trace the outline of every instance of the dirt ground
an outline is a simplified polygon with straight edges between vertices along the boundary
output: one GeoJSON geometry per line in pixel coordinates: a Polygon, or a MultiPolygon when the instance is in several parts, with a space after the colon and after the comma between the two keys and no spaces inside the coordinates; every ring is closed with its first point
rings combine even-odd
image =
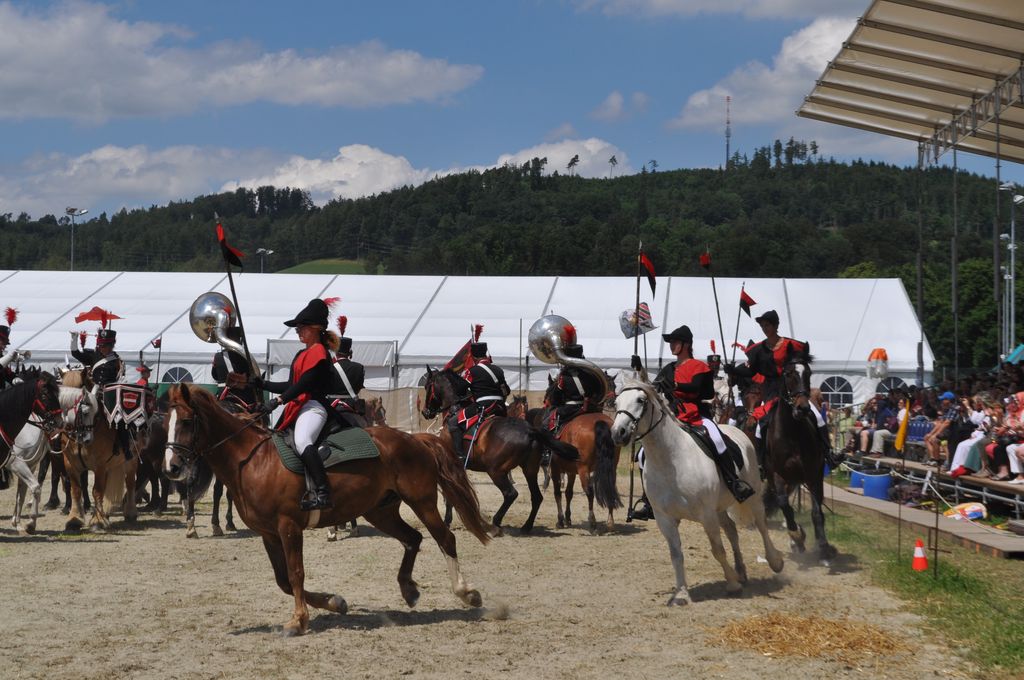
{"type": "MultiPolygon", "coordinates": [[[[776,526],[772,537],[787,554],[785,570],[776,577],[759,557],[763,552],[754,530],[740,531],[751,580],[741,598],[727,597],[721,572],[698,525],[682,525],[688,578],[694,603],[681,609],[664,607],[674,581],[666,545],[653,522],[617,523],[616,533],[593,536],[579,527],[556,531],[554,502],[549,489],[533,536],[519,536],[516,530],[484,547],[458,526],[456,532],[463,571],[484,597],[483,609],[465,609],[450,591],[446,568],[436,544],[427,536],[414,572],[423,594],[414,611],[404,606],[395,579],[402,549],[396,541],[364,527],[364,536],[327,542],[324,528],[305,533],[307,587],[342,594],[351,608],[345,616],[311,610],[311,632],[303,638],[285,639],[278,632],[291,613],[292,599],[278,590],[259,538],[245,530],[219,538],[209,536],[209,502],[200,506],[199,540],[187,540],[181,517],[142,515],[138,526],[127,528],[117,516],[113,533],[63,536],[64,516],[54,510],[39,519],[39,535],[19,538],[10,528],[13,491],[0,491],[0,641],[0,676],[15,678],[301,678],[580,678],[884,677],[888,678],[971,677],[970,667],[949,655],[941,640],[922,634],[919,620],[891,595],[869,584],[855,555],[844,555],[830,568],[789,558],[786,534],[776,526]],[[865,658],[855,666],[825,659],[778,658],[708,645],[708,631],[732,621],[772,611],[869,622],[903,641],[913,652],[886,658],[865,658]]],[[[484,477],[473,476],[487,518],[498,506],[499,494],[484,477]]],[[[521,496],[508,514],[507,525],[515,527],[526,518],[528,493],[520,479],[521,496]]],[[[573,518],[586,518],[577,494],[573,518]]]]}

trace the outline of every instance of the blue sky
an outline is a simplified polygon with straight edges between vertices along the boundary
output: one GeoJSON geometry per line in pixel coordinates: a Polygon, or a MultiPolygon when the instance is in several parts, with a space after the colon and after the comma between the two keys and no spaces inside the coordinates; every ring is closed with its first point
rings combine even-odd
{"type": "MultiPolygon", "coordinates": [[[[0,213],[60,214],[67,205],[89,208],[91,213],[154,205],[243,186],[269,184],[307,188],[316,202],[375,193],[449,172],[549,157],[549,170],[562,169],[578,153],[581,175],[607,177],[609,156],[617,157],[616,174],[635,172],[653,158],[661,169],[719,166],[724,158],[724,95],[733,96],[733,148],[747,153],[778,138],[817,139],[824,155],[914,164],[917,150],[911,143],[797,118],[794,112],[869,0],[561,0],[409,2],[264,2],[177,0],[173,2],[0,2],[0,209],[0,213]]],[[[994,175],[993,160],[962,155],[961,166],[994,175]]],[[[1003,175],[1024,181],[1018,166],[1007,163],[1003,175]]]]}

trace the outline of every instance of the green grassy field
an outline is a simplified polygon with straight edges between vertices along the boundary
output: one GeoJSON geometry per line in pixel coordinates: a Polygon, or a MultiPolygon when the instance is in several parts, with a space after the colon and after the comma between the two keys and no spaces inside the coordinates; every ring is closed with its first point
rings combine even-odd
{"type": "Polygon", "coordinates": [[[334,259],[321,259],[307,262],[280,271],[280,273],[323,274],[366,274],[365,264],[361,261],[356,260],[334,259]]]}
{"type": "MultiPolygon", "coordinates": [[[[853,556],[872,582],[894,593],[908,603],[908,608],[924,617],[935,634],[935,640],[956,648],[992,678],[1015,678],[1024,675],[1024,641],[1019,634],[1024,628],[1024,565],[1020,561],[987,557],[940,539],[939,547],[950,552],[940,554],[937,578],[932,571],[914,572],[911,568],[914,541],[925,533],[904,527],[899,561],[896,558],[897,530],[895,525],[868,512],[838,505],[836,514],[827,514],[827,531],[830,539],[843,554],[853,556]]],[[[805,527],[810,528],[809,515],[799,519],[805,527]]]]}

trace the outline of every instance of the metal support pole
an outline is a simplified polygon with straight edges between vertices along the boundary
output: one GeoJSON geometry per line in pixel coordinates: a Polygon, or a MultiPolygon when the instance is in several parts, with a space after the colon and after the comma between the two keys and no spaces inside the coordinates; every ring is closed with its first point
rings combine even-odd
{"type": "Polygon", "coordinates": [[[958,170],[956,146],[953,150],[953,228],[951,261],[952,307],[954,338],[954,380],[959,384],[959,306],[958,275],[958,170]]]}

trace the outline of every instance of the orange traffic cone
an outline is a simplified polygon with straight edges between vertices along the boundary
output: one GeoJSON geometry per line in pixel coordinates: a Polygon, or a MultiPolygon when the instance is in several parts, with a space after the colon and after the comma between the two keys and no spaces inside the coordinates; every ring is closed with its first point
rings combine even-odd
{"type": "Polygon", "coordinates": [[[922,539],[917,539],[914,550],[912,565],[912,569],[915,571],[926,571],[928,568],[928,561],[924,549],[922,539]]]}

